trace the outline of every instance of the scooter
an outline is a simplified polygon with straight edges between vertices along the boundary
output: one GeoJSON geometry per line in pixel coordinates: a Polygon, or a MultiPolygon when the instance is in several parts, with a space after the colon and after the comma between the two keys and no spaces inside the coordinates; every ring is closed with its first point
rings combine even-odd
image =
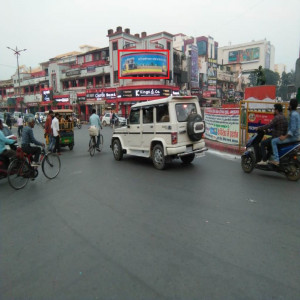
{"type": "MultiPolygon", "coordinates": [[[[279,165],[277,166],[270,163],[266,165],[261,165],[257,164],[262,158],[260,144],[264,136],[265,132],[263,131],[257,131],[249,140],[246,145],[246,150],[241,157],[241,164],[243,171],[247,173],[251,173],[254,168],[265,171],[272,171],[277,172],[286,176],[289,179],[287,180],[296,181],[300,179],[300,141],[284,144],[278,145],[279,159],[280,157],[279,165]]],[[[268,157],[270,157],[272,153],[268,152],[268,157]]]]}

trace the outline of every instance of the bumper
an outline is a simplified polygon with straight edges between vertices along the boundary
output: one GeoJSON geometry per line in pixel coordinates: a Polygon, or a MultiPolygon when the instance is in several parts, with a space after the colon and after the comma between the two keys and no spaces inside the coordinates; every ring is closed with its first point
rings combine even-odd
{"type": "Polygon", "coordinates": [[[174,155],[179,157],[187,155],[194,153],[201,153],[208,150],[205,146],[205,142],[203,141],[199,142],[201,143],[196,143],[191,146],[187,147],[188,146],[171,147],[167,147],[166,150],[166,155],[174,155]]]}

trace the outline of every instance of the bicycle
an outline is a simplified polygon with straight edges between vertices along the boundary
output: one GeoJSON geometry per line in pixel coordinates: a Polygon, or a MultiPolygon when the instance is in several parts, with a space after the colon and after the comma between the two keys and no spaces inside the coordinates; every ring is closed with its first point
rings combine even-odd
{"type": "MultiPolygon", "coordinates": [[[[24,188],[30,179],[33,180],[38,176],[38,167],[31,166],[32,160],[32,154],[27,154],[23,152],[21,148],[17,148],[17,156],[9,165],[7,173],[8,180],[11,187],[17,190],[24,188]]],[[[43,174],[49,179],[53,179],[59,174],[61,167],[61,162],[59,157],[56,153],[48,152],[47,153],[43,147],[40,157],[40,161],[42,168],[43,174]]]]}
{"type": "MultiPolygon", "coordinates": [[[[89,150],[88,150],[90,154],[90,156],[94,156],[96,148],[96,137],[98,136],[94,135],[90,135],[89,148],[89,150]]],[[[99,149],[100,151],[98,152],[101,152],[103,147],[103,136],[100,132],[100,138],[99,149]]]]}

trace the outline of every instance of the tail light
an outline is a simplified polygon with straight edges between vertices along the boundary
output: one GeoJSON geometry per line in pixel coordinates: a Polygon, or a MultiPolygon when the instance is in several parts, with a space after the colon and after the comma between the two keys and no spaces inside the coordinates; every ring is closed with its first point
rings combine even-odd
{"type": "Polygon", "coordinates": [[[178,140],[177,139],[177,132],[172,132],[171,135],[171,140],[172,144],[177,144],[178,140]]]}

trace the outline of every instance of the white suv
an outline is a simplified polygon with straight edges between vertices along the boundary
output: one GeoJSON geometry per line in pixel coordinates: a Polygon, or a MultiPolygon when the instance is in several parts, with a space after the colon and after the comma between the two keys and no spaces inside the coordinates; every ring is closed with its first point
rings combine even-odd
{"type": "Polygon", "coordinates": [[[115,160],[121,160],[124,154],[128,154],[138,156],[152,158],[154,166],[158,169],[164,169],[167,162],[175,158],[180,158],[184,164],[191,163],[195,157],[204,156],[204,151],[206,151],[205,143],[202,137],[205,130],[205,125],[202,119],[198,98],[189,96],[171,96],[167,98],[139,103],[132,106],[127,127],[118,128],[114,131],[111,142],[111,146],[115,160]]]}

